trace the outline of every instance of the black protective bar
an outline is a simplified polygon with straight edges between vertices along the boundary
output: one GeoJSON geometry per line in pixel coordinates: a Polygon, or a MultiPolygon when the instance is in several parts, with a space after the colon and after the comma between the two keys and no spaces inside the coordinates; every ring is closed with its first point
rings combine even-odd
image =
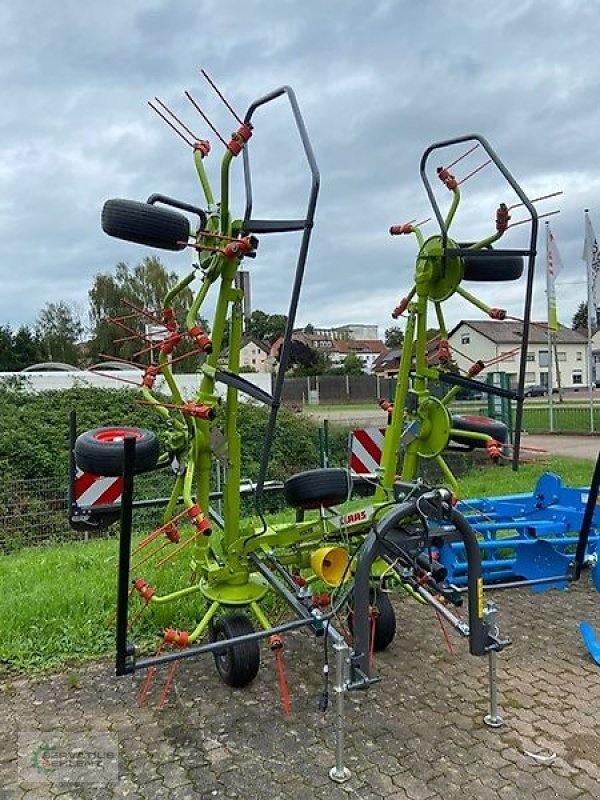
{"type": "MultiPolygon", "coordinates": [[[[218,653],[223,652],[230,648],[244,643],[262,640],[273,635],[292,631],[313,624],[313,619],[301,618],[270,629],[257,631],[230,639],[222,640],[184,649],[179,649],[158,655],[146,657],[135,661],[128,671],[130,672],[170,663],[208,653],[218,653]]],[[[323,616],[321,621],[326,621],[327,617],[323,616]]]]}
{"type": "Polygon", "coordinates": [[[253,220],[249,219],[244,221],[244,230],[248,233],[264,234],[273,233],[284,233],[305,230],[307,223],[306,219],[298,220],[253,220]]]}
{"type": "Polygon", "coordinates": [[[595,509],[597,504],[598,492],[600,488],[600,452],[599,452],[594,469],[593,473],[581,528],[577,545],[575,559],[572,570],[572,580],[579,580],[584,562],[595,509]]]}
{"type": "Polygon", "coordinates": [[[76,412],[73,408],[69,414],[69,476],[68,497],[69,517],[77,509],[77,505],[75,495],[76,467],[74,448],[77,435],[77,423],[76,412]]]}
{"type": "Polygon", "coordinates": [[[512,399],[517,399],[517,393],[515,390],[507,389],[475,380],[453,373],[440,373],[439,380],[450,385],[456,385],[484,392],[489,394],[512,399]]]}
{"type": "MultiPolygon", "coordinates": [[[[320,175],[307,130],[294,93],[290,87],[283,86],[256,100],[249,106],[244,119],[245,124],[250,125],[255,111],[262,106],[284,95],[287,96],[311,175],[311,183],[305,220],[302,228],[303,232],[298,255],[289,306],[287,324],[279,354],[279,367],[276,375],[271,404],[271,411],[266,427],[257,483],[256,496],[258,509],[260,508],[276,424],[277,415],[281,400],[285,375],[288,366],[292,337],[314,219],[320,183],[320,175]]],[[[246,205],[243,224],[250,223],[253,203],[249,150],[247,145],[243,151],[244,178],[246,197],[246,205]]],[[[269,221],[269,225],[274,226],[276,221],[269,221]]],[[[280,224],[288,224],[288,220],[280,224]]]]}
{"type": "Polygon", "coordinates": [[[390,555],[393,559],[395,555],[385,537],[409,518],[418,516],[420,504],[427,502],[443,507],[448,519],[455,527],[464,542],[468,565],[469,646],[472,655],[481,656],[498,646],[498,642],[491,637],[488,626],[484,619],[483,607],[481,554],[475,532],[462,515],[450,506],[450,494],[445,490],[436,490],[399,504],[384,516],[369,532],[359,556],[355,575],[353,628],[355,639],[353,663],[364,675],[369,676],[369,644],[370,628],[368,612],[371,566],[379,556],[390,555]]]}
{"type": "Polygon", "coordinates": [[[118,677],[132,672],[132,666],[130,662],[132,650],[127,641],[128,623],[128,605],[130,586],[130,560],[132,525],[135,452],[136,440],[131,435],[124,438],[123,489],[121,508],[117,597],[116,634],[116,657],[115,670],[118,677]]]}
{"type": "MultiPolygon", "coordinates": [[[[73,514],[93,514],[94,516],[111,515],[119,514],[121,503],[117,503],[109,505],[89,506],[80,506],[75,502],[73,508],[73,514]]],[[[165,497],[148,500],[134,500],[132,504],[133,510],[137,510],[151,508],[159,508],[167,506],[172,498],[165,497]]],[[[280,481],[270,481],[265,484],[264,489],[265,492],[283,491],[284,487],[284,483],[280,481]]],[[[250,485],[241,485],[239,492],[240,496],[245,496],[254,494],[255,490],[255,484],[250,485]]],[[[215,491],[209,493],[209,500],[214,500],[221,499],[224,493],[221,491],[215,491]]],[[[69,493],[71,493],[71,487],[69,487],[69,493]]],[[[182,503],[182,498],[178,501],[182,503]]],[[[195,502],[195,496],[193,498],[195,502]]]]}
{"type": "MultiPolygon", "coordinates": [[[[531,227],[529,249],[521,253],[528,256],[528,261],[523,321],[522,342],[516,400],[516,409],[512,466],[513,471],[518,469],[523,412],[523,403],[525,376],[527,365],[527,348],[529,337],[538,228],[538,216],[535,208],[518,183],[484,137],[475,133],[431,144],[424,152],[420,164],[420,175],[442,234],[442,242],[445,256],[449,252],[447,248],[448,232],[446,225],[426,172],[427,161],[432,152],[453,145],[473,141],[478,142],[517,195],[531,217],[531,227]]],[[[478,256],[488,256],[488,250],[476,251],[478,256]]],[[[495,250],[497,255],[508,255],[510,251],[495,250]]]]}
{"type": "Polygon", "coordinates": [[[459,247],[457,248],[447,248],[444,255],[451,256],[477,256],[477,258],[487,259],[502,258],[506,256],[521,256],[530,254],[529,249],[507,249],[495,250],[486,248],[479,250],[475,250],[472,248],[459,247]]]}
{"type": "Polygon", "coordinates": [[[268,406],[273,406],[273,397],[262,389],[246,379],[240,376],[225,370],[216,370],[215,375],[216,380],[249,396],[268,406]]]}
{"type": "Polygon", "coordinates": [[[161,203],[182,210],[195,214],[200,217],[200,227],[205,228],[207,220],[206,212],[200,208],[159,193],[153,193],[148,197],[146,202],[149,204],[161,203]]]}

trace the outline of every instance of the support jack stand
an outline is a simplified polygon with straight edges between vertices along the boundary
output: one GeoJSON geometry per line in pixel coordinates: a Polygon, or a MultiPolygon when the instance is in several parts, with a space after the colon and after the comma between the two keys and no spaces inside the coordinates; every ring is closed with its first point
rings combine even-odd
{"type": "Polygon", "coordinates": [[[335,766],[330,769],[329,776],[332,781],[339,784],[347,782],[351,777],[350,770],[344,766],[345,705],[345,693],[348,689],[350,660],[350,649],[344,641],[339,641],[334,644],[336,667],[336,683],[334,689],[336,696],[336,761],[335,766]]]}
{"type": "MultiPolygon", "coordinates": [[[[484,718],[484,724],[490,728],[499,728],[504,725],[504,721],[502,717],[498,712],[497,701],[497,653],[495,649],[490,649],[488,654],[489,674],[489,712],[484,718]]],[[[486,605],[485,612],[485,617],[491,629],[496,626],[497,608],[491,603],[486,605]]]]}

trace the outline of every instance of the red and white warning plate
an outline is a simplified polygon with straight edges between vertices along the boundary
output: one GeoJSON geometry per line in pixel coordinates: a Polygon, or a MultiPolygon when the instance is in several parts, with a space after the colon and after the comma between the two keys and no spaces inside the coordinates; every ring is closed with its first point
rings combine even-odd
{"type": "Polygon", "coordinates": [[[385,433],[385,428],[370,427],[356,430],[350,432],[350,468],[353,473],[358,475],[365,474],[373,474],[377,472],[380,467],[385,433]]]}
{"type": "Polygon", "coordinates": [[[81,507],[88,507],[103,506],[120,503],[123,490],[123,478],[102,476],[82,471],[77,468],[74,489],[74,499],[77,505],[81,507]]]}

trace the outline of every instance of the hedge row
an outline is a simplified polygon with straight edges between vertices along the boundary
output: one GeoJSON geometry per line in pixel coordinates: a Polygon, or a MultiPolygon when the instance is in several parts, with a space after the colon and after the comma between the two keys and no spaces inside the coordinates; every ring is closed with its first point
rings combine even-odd
{"type": "MultiPolygon", "coordinates": [[[[153,430],[161,436],[161,421],[151,409],[136,402],[140,396],[137,391],[97,389],[87,387],[33,394],[18,390],[0,389],[0,473],[4,479],[55,478],[68,481],[69,415],[72,408],[76,410],[79,431],[103,425],[135,425],[153,430]]],[[[320,466],[318,426],[307,418],[282,408],[279,414],[269,469],[269,478],[283,479],[296,472],[320,466]]],[[[257,475],[268,412],[265,408],[240,404],[239,422],[242,444],[242,476],[254,479],[257,475]]],[[[332,464],[345,464],[347,431],[337,429],[330,436],[332,464]]]]}

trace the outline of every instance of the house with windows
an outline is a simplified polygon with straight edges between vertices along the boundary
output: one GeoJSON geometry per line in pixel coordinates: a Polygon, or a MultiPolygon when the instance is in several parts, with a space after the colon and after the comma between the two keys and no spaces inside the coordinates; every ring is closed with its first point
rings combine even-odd
{"type": "MultiPolygon", "coordinates": [[[[461,372],[466,372],[474,361],[481,360],[486,363],[494,359],[501,359],[493,369],[508,373],[513,387],[517,383],[521,353],[523,323],[518,321],[462,320],[448,334],[451,353],[461,372]]],[[[583,388],[589,385],[586,351],[587,339],[583,332],[561,326],[555,334],[556,353],[552,353],[553,386],[557,386],[556,371],[557,363],[560,374],[561,385],[565,388],[583,388]]],[[[547,322],[531,322],[527,355],[527,370],[525,376],[525,387],[535,385],[549,386],[549,356],[547,322]]]]}
{"type": "Polygon", "coordinates": [[[240,354],[240,369],[244,370],[260,372],[271,372],[272,361],[269,358],[270,349],[268,345],[255,337],[250,335],[245,335],[241,341],[240,354]]]}
{"type": "MultiPolygon", "coordinates": [[[[293,334],[293,340],[302,342],[315,351],[326,356],[332,366],[341,366],[348,355],[352,354],[357,356],[361,362],[365,373],[373,374],[375,363],[380,356],[388,351],[383,341],[376,339],[359,339],[351,338],[346,330],[339,334],[337,329],[319,329],[311,328],[309,332],[302,330],[295,330],[293,334]]],[[[282,339],[276,340],[271,349],[271,357],[277,358],[282,339]]],[[[360,326],[345,326],[349,328],[353,327],[357,328],[360,326]]]]}

